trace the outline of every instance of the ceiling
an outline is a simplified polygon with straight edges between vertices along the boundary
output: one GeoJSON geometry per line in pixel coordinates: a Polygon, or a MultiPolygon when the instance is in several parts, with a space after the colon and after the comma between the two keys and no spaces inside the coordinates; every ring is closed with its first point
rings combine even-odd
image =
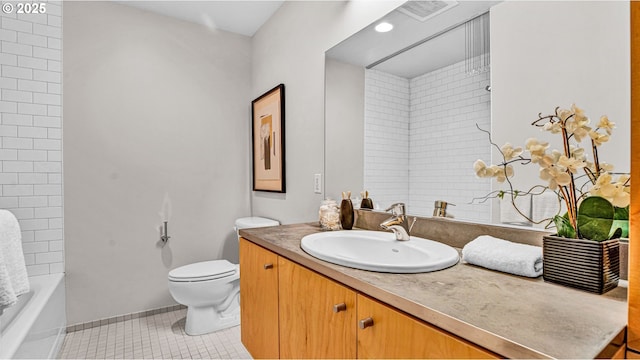
{"type": "Polygon", "coordinates": [[[344,62],[365,67],[370,67],[393,54],[398,54],[376,65],[372,68],[409,79],[458,62],[464,60],[465,54],[465,35],[464,26],[458,26],[471,19],[488,11],[490,7],[501,1],[458,1],[455,5],[444,11],[439,13],[425,21],[421,21],[398,10],[394,10],[379,20],[327,51],[326,56],[344,62]],[[387,33],[379,33],[374,30],[375,25],[383,21],[389,22],[394,25],[393,30],[387,33]],[[429,38],[429,40],[404,52],[404,50],[429,38]]]}
{"type": "MultiPolygon", "coordinates": [[[[416,1],[411,3],[454,3],[452,7],[434,14],[427,20],[421,21],[403,11],[394,10],[381,19],[327,51],[327,56],[345,62],[366,67],[382,60],[395,53],[399,54],[378,64],[373,68],[410,79],[414,77],[460,61],[464,59],[464,26],[453,28],[453,25],[461,23],[485,12],[492,6],[500,1],[459,1],[443,0],[439,1],[416,1]],[[382,21],[386,21],[394,24],[394,29],[388,33],[379,33],[374,31],[374,26],[382,21]],[[429,37],[434,38],[407,51],[405,49],[429,37]],[[443,30],[450,30],[438,36],[443,30]]],[[[229,1],[207,0],[186,1],[174,0],[115,0],[116,2],[144,10],[203,25],[209,28],[227,31],[251,37],[280,7],[286,0],[229,1]]]]}
{"type": "Polygon", "coordinates": [[[203,25],[211,29],[218,29],[251,37],[281,6],[285,0],[267,1],[177,1],[133,0],[135,1],[116,1],[116,2],[148,11],[203,25]]]}

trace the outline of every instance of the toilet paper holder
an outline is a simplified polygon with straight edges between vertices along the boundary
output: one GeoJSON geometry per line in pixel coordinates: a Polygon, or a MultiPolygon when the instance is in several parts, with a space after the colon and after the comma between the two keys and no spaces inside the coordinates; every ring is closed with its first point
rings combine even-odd
{"type": "Polygon", "coordinates": [[[162,243],[166,244],[167,242],[170,238],[170,236],[168,236],[168,221],[164,221],[164,223],[163,227],[160,228],[160,239],[162,243]]]}

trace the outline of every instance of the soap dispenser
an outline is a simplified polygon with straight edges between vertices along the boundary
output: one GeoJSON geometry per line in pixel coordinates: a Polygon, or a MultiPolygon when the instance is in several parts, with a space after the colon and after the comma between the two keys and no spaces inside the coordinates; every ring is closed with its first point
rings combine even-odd
{"type": "Polygon", "coordinates": [[[361,192],[362,200],[360,206],[361,209],[365,210],[369,210],[374,208],[372,199],[369,198],[369,194],[368,191],[364,190],[366,191],[361,192]]]}
{"type": "Polygon", "coordinates": [[[340,207],[340,220],[343,230],[351,230],[353,226],[354,220],[354,214],[353,205],[350,198],[351,196],[351,192],[342,192],[342,199],[340,207]]]}

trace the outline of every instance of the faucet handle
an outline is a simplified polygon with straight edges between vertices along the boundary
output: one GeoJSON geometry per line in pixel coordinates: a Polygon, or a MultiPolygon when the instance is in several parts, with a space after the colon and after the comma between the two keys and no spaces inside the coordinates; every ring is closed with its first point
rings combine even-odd
{"type": "Polygon", "coordinates": [[[403,203],[396,203],[394,204],[393,204],[388,208],[384,211],[392,211],[390,212],[394,215],[392,216],[403,216],[406,214],[405,209],[405,204],[403,203]]]}
{"type": "Polygon", "coordinates": [[[411,225],[409,225],[408,232],[410,234],[417,220],[417,217],[413,217],[413,219],[411,223],[411,225]]]}
{"type": "Polygon", "coordinates": [[[445,201],[441,200],[436,200],[434,204],[434,207],[437,208],[445,208],[445,210],[447,206],[455,206],[455,204],[449,203],[445,201]]]}

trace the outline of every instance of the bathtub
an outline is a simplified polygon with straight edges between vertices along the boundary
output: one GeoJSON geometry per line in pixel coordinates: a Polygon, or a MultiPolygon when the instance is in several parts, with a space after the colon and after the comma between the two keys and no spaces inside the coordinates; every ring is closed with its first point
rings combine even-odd
{"type": "Polygon", "coordinates": [[[66,323],[64,274],[52,274],[50,275],[34,276],[29,278],[31,290],[18,298],[18,303],[4,310],[0,317],[0,359],[23,358],[55,358],[64,338],[66,323]]]}

